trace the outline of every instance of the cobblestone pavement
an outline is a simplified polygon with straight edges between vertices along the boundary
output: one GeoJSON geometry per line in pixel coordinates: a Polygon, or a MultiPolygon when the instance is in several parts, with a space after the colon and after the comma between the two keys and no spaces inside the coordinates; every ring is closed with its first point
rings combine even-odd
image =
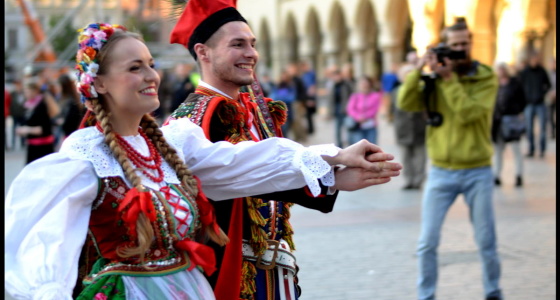
{"type": "MultiPolygon", "coordinates": [[[[297,206],[293,208],[291,218],[295,233],[296,254],[300,268],[299,278],[303,291],[301,300],[398,300],[415,299],[416,261],[414,252],[420,224],[421,191],[402,191],[403,179],[398,177],[386,184],[352,192],[341,192],[332,213],[324,214],[297,206]]],[[[502,262],[502,277],[501,284],[506,300],[556,299],[556,148],[555,141],[549,141],[549,148],[544,159],[525,159],[524,188],[514,188],[513,164],[511,150],[506,148],[501,187],[494,190],[494,194],[499,250],[502,262]]],[[[439,252],[440,271],[437,295],[439,300],[470,300],[483,299],[480,264],[466,205],[460,196],[452,207],[444,224],[439,252]]],[[[10,183],[24,165],[24,151],[5,152],[5,194],[10,183]]],[[[316,116],[316,125],[319,132],[307,140],[305,144],[332,143],[334,135],[332,123],[321,114],[316,116]]],[[[394,154],[400,163],[400,155],[394,141],[393,127],[382,118],[380,122],[378,144],[387,152],[394,154]]]]}

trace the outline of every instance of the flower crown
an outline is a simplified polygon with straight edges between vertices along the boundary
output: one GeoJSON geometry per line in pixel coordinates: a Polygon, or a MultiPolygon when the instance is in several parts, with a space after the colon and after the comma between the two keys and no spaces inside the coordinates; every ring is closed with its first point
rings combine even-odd
{"type": "Polygon", "coordinates": [[[77,79],[78,77],[77,86],[83,104],[87,100],[96,99],[98,95],[93,85],[94,78],[97,77],[97,73],[99,68],[97,54],[114,32],[118,29],[125,31],[127,30],[124,26],[115,24],[114,25],[103,23],[92,23],[83,28],[79,29],[78,42],[78,49],[76,59],[77,79]]]}

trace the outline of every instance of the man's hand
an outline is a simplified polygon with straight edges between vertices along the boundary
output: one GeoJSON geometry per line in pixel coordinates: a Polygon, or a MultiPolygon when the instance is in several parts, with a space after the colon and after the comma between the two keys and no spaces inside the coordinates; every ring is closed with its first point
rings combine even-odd
{"type": "Polygon", "coordinates": [[[363,139],[362,140],[350,146],[339,151],[339,153],[334,157],[330,157],[324,156],[323,158],[332,165],[340,164],[349,167],[361,168],[367,171],[378,172],[383,169],[389,169],[395,171],[402,169],[401,165],[397,163],[392,163],[387,161],[393,160],[394,156],[388,153],[384,153],[380,147],[363,139]]]}
{"type": "Polygon", "coordinates": [[[429,50],[428,52],[427,52],[423,55],[419,57],[417,61],[415,66],[417,70],[422,71],[427,62],[428,57],[430,54],[429,50]]]}
{"type": "MultiPolygon", "coordinates": [[[[382,168],[378,171],[368,171],[361,168],[342,167],[336,170],[335,175],[335,184],[332,188],[345,191],[353,191],[365,188],[374,185],[384,184],[390,181],[391,177],[395,177],[399,175],[401,171],[384,168],[382,168]]],[[[389,165],[385,165],[385,167],[389,167],[389,165]]]]}
{"type": "Polygon", "coordinates": [[[445,80],[447,80],[451,78],[453,71],[453,63],[449,58],[445,57],[443,58],[444,62],[444,64],[438,62],[436,54],[431,52],[427,52],[429,53],[426,53],[426,62],[432,71],[438,75],[445,80]]]}

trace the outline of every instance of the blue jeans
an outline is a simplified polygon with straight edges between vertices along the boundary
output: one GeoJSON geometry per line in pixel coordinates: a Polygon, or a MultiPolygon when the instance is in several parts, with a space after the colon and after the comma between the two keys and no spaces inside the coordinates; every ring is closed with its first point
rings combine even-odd
{"type": "Polygon", "coordinates": [[[376,144],[377,144],[377,129],[375,126],[374,128],[366,129],[360,129],[353,131],[349,131],[349,144],[353,144],[361,140],[361,139],[365,139],[370,142],[376,144]]]}
{"type": "Polygon", "coordinates": [[[469,208],[470,220],[474,228],[474,235],[482,262],[482,274],[485,297],[501,297],[501,292],[499,287],[500,269],[500,262],[497,250],[492,200],[493,186],[493,174],[490,166],[470,169],[450,170],[432,166],[429,173],[422,204],[422,218],[421,231],[417,246],[419,273],[417,284],[419,300],[434,300],[438,275],[437,249],[440,239],[440,234],[444,219],[450,207],[454,202],[458,195],[462,193],[469,208]]]}
{"type": "Polygon", "coordinates": [[[529,144],[529,149],[528,154],[532,155],[535,151],[534,134],[534,129],[533,127],[535,115],[537,115],[539,119],[539,138],[541,154],[544,154],[546,149],[546,141],[547,109],[544,103],[538,104],[527,104],[525,108],[525,117],[527,124],[527,129],[526,131],[529,144]]]}

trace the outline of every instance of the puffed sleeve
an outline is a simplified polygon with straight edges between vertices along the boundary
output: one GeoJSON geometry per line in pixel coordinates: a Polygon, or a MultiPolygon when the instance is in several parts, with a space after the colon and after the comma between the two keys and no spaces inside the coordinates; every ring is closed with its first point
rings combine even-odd
{"type": "Polygon", "coordinates": [[[61,153],[54,153],[33,162],[25,167],[17,176],[10,187],[5,200],[5,290],[17,299],[71,299],[72,291],[77,278],[77,269],[80,252],[86,237],[92,202],[97,194],[98,184],[94,169],[90,162],[70,159],[61,153]]]}
{"type": "Polygon", "coordinates": [[[246,141],[235,144],[224,142],[211,143],[205,136],[202,129],[186,118],[171,121],[168,125],[162,128],[165,137],[176,149],[192,172],[201,179],[203,188],[208,197],[214,200],[222,200],[300,188],[307,185],[314,196],[319,195],[321,190],[318,179],[325,185],[330,186],[334,185],[334,173],[330,165],[320,155],[336,156],[340,149],[333,145],[325,145],[306,147],[285,138],[270,138],[258,142],[246,141]]]}

